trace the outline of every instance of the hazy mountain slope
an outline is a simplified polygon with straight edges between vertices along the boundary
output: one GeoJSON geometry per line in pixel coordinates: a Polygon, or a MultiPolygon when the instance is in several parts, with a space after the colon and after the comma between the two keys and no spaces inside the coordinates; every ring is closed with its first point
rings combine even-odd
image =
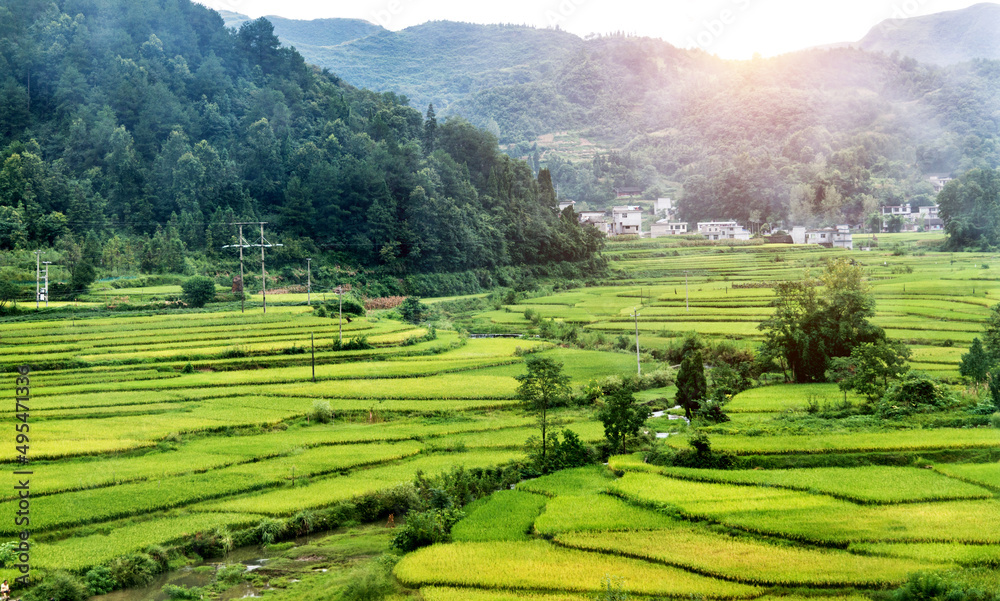
{"type": "MultiPolygon", "coordinates": [[[[274,31],[284,45],[296,47],[307,61],[315,63],[310,57],[308,51],[303,52],[303,48],[315,46],[333,46],[361,38],[384,30],[381,26],[359,19],[344,19],[338,18],[307,20],[288,19],[278,16],[270,15],[266,17],[274,27],[274,31]]],[[[239,13],[228,11],[219,11],[227,27],[236,28],[253,18],[239,13]]]]}
{"type": "Polygon", "coordinates": [[[975,58],[1000,59],[1000,4],[982,3],[963,9],[904,19],[888,19],[875,27],[856,45],[865,50],[889,53],[896,52],[931,64],[948,65],[968,61],[975,58]]]}
{"type": "MultiPolygon", "coordinates": [[[[904,56],[851,48],[802,51],[768,59],[725,61],[703,52],[679,49],[661,40],[615,35],[583,39],[556,30],[434,22],[397,32],[383,31],[333,47],[319,48],[307,58],[352,82],[405,95],[420,111],[434,101],[439,116],[460,115],[496,134],[514,157],[528,157],[535,169],[546,164],[564,197],[604,205],[616,186],[641,186],[647,193],[679,196],[686,220],[725,216],[754,221],[792,218],[799,223],[861,222],[881,205],[909,201],[930,202],[933,191],[922,174],[1000,165],[999,62],[981,60],[943,68],[904,56]],[[570,163],[546,148],[555,132],[567,132],[618,150],[570,163]]],[[[951,29],[968,29],[972,40],[994,7],[989,5],[961,11],[963,18],[951,17],[951,29]]]]}
{"type": "Polygon", "coordinates": [[[517,26],[487,25],[439,21],[426,23],[397,32],[385,31],[335,47],[303,52],[307,59],[330,69],[354,84],[380,91],[394,91],[410,98],[413,105],[423,108],[431,101],[441,108],[474,92],[496,86],[527,83],[544,78],[558,61],[584,46],[583,40],[569,33],[517,26]]]}

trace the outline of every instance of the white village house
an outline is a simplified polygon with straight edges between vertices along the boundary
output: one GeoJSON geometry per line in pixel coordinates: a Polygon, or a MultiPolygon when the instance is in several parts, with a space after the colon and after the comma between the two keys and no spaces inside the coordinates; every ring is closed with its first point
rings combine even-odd
{"type": "Polygon", "coordinates": [[[835,227],[810,229],[801,226],[793,227],[790,233],[794,244],[816,244],[830,248],[841,248],[853,250],[853,238],[848,225],[839,225],[835,227]]]}
{"type": "Polygon", "coordinates": [[[749,240],[751,236],[750,232],[733,220],[722,221],[698,222],[698,233],[710,240],[749,240]]]}
{"type": "Polygon", "coordinates": [[[673,200],[669,198],[659,198],[654,201],[654,212],[657,217],[662,216],[669,219],[673,217],[676,209],[676,206],[673,200]]]}
{"type": "Polygon", "coordinates": [[[612,235],[641,235],[642,209],[638,206],[615,206],[612,211],[612,235]]]}
{"type": "Polygon", "coordinates": [[[940,193],[948,182],[952,181],[953,178],[948,174],[933,174],[928,176],[928,180],[934,188],[936,193],[940,193]]]}
{"type": "Polygon", "coordinates": [[[939,216],[939,207],[934,205],[915,207],[908,203],[901,205],[888,205],[881,207],[882,221],[882,231],[886,233],[889,229],[889,219],[896,216],[902,220],[900,231],[905,232],[910,232],[924,230],[930,231],[943,229],[943,222],[939,216]]]}
{"type": "Polygon", "coordinates": [[[688,224],[685,222],[675,222],[668,219],[663,219],[654,223],[651,227],[651,237],[656,238],[674,235],[684,235],[688,233],[688,224]]]}
{"type": "Polygon", "coordinates": [[[591,225],[606,235],[611,233],[611,225],[607,220],[607,215],[605,211],[584,211],[577,214],[581,224],[591,225]]]}

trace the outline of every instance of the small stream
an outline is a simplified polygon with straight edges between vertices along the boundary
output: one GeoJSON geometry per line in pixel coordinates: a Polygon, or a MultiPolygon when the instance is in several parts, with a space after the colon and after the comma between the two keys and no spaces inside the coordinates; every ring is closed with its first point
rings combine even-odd
{"type": "MultiPolygon", "coordinates": [[[[224,565],[243,564],[247,572],[251,572],[266,565],[272,555],[276,555],[282,551],[269,552],[258,545],[234,549],[224,557],[208,560],[157,575],[151,583],[144,587],[114,591],[108,594],[91,597],[91,601],[166,601],[169,597],[161,590],[166,585],[193,587],[201,587],[212,583],[217,568],[224,565]]],[[[222,593],[220,599],[224,601],[261,596],[261,591],[249,583],[242,583],[222,593]]],[[[304,544],[330,533],[322,532],[294,539],[296,546],[304,544]]]]}
{"type": "MultiPolygon", "coordinates": [[[[665,416],[670,420],[683,420],[689,424],[691,423],[685,416],[670,414],[665,411],[656,411],[651,414],[651,418],[661,418],[665,416]]],[[[669,437],[672,433],[664,432],[657,432],[655,437],[660,439],[669,437]]],[[[677,405],[670,410],[677,410],[682,409],[682,406],[677,405]]]]}

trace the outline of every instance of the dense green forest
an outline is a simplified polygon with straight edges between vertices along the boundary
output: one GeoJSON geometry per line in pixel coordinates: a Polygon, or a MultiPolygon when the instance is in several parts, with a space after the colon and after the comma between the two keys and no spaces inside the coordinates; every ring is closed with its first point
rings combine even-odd
{"type": "Polygon", "coordinates": [[[298,268],[311,256],[321,280],[334,268],[348,274],[361,270],[391,282],[412,274],[477,271],[475,277],[487,284],[502,268],[593,260],[602,240],[557,211],[555,193],[545,171],[537,177],[526,164],[499,152],[496,137],[460,119],[436,120],[432,110],[425,116],[400,95],[357,89],[334,74],[309,66],[295,49],[281,47],[270,23],[262,18],[228,30],[219,14],[187,0],[136,3],[129,0],[3,0],[0,4],[0,249],[56,248],[64,268],[87,262],[114,274],[200,271],[222,276],[219,265],[232,266],[234,253],[220,248],[234,242],[234,221],[266,221],[268,241],[285,245],[273,250],[269,271],[298,268]]]}
{"type": "MultiPolygon", "coordinates": [[[[999,167],[1000,62],[980,59],[948,66],[925,64],[899,54],[874,53],[850,48],[807,50],[767,59],[729,62],[703,52],[679,49],[661,40],[613,34],[582,39],[562,31],[510,26],[433,22],[396,32],[383,30],[337,46],[307,48],[308,59],[342,74],[349,73],[359,84],[406,94],[421,107],[432,101],[442,114],[461,115],[498,136],[513,157],[527,157],[538,167],[548,167],[561,196],[603,207],[610,203],[614,186],[640,186],[648,197],[667,194],[681,199],[682,219],[734,218],[743,221],[808,225],[842,223],[871,225],[880,205],[934,202],[927,175],[999,167]],[[596,156],[586,160],[565,156],[538,137],[567,130],[596,143],[596,156]]],[[[974,12],[951,24],[952,33],[977,26],[974,12]]],[[[298,43],[290,30],[288,43],[298,43]]]]}

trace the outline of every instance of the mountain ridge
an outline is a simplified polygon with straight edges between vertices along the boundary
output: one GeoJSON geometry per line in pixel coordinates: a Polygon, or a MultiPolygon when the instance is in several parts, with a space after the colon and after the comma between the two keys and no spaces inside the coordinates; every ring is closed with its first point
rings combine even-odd
{"type": "Polygon", "coordinates": [[[907,18],[888,19],[873,27],[867,35],[856,43],[857,47],[867,51],[891,53],[896,52],[922,62],[940,65],[950,65],[977,59],[1000,59],[1000,4],[990,3],[980,3],[966,8],[907,18]]]}

